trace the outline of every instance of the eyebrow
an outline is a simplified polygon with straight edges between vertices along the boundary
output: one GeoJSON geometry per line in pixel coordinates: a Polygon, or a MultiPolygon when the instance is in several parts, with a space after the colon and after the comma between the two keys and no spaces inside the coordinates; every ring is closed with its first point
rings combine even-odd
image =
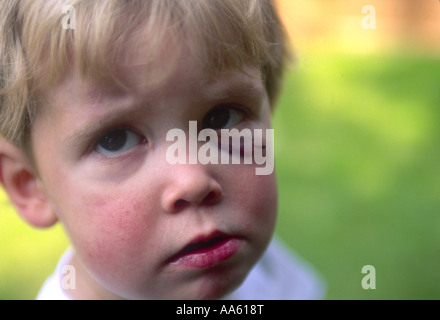
{"type": "Polygon", "coordinates": [[[73,147],[82,146],[85,142],[92,141],[101,133],[105,133],[106,129],[110,129],[117,124],[123,126],[120,121],[128,116],[127,115],[135,113],[145,112],[145,106],[134,105],[126,107],[119,107],[116,105],[112,104],[108,111],[104,111],[101,115],[93,116],[91,120],[83,121],[85,122],[64,138],[64,144],[70,147],[73,146],[73,147]]]}
{"type": "Polygon", "coordinates": [[[93,122],[91,121],[86,123],[82,125],[64,138],[64,145],[71,147],[78,147],[83,145],[87,141],[92,141],[102,130],[104,123],[101,126],[99,123],[99,118],[98,121],[93,122]]]}
{"type": "MultiPolygon", "coordinates": [[[[83,145],[85,141],[91,141],[100,133],[106,130],[106,128],[111,129],[115,124],[122,125],[120,120],[126,118],[129,114],[132,118],[135,113],[144,114],[149,110],[145,107],[152,104],[148,101],[143,101],[125,105],[114,103],[110,99],[110,103],[103,103],[106,110],[92,119],[87,121],[63,139],[66,145],[75,147],[83,145]]],[[[211,101],[215,104],[225,102],[231,99],[244,99],[254,101],[259,101],[263,99],[265,91],[262,81],[258,81],[254,78],[246,76],[244,78],[234,79],[235,73],[230,76],[222,77],[221,80],[216,80],[207,83],[207,90],[203,90],[203,95],[202,99],[205,101],[211,101]]],[[[92,101],[87,107],[95,105],[92,101]]]]}
{"type": "Polygon", "coordinates": [[[214,83],[212,86],[211,92],[207,92],[211,99],[216,99],[221,100],[231,98],[257,98],[261,99],[264,95],[265,89],[262,84],[262,80],[257,83],[256,79],[247,77],[246,78],[235,81],[234,80],[230,81],[224,80],[228,83],[225,85],[222,84],[223,80],[219,83],[214,83]]]}

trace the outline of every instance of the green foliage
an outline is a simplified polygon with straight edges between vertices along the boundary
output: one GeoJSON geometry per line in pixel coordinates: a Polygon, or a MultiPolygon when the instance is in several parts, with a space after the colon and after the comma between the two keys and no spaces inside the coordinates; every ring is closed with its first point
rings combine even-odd
{"type": "Polygon", "coordinates": [[[440,132],[439,119],[440,91],[437,87],[440,76],[440,60],[408,55],[395,55],[359,56],[336,54],[306,54],[294,71],[288,74],[286,87],[274,120],[276,146],[277,168],[280,190],[280,215],[277,232],[288,243],[319,270],[327,280],[329,299],[440,299],[440,276],[437,271],[440,266],[440,175],[440,132]],[[376,268],[377,290],[363,290],[361,286],[363,265],[372,265],[376,268]]]}

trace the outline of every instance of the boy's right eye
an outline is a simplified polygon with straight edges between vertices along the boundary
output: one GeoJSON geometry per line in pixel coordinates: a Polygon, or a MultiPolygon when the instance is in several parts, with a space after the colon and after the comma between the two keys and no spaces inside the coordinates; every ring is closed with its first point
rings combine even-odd
{"type": "Polygon", "coordinates": [[[96,144],[95,150],[100,153],[106,156],[116,156],[121,154],[137,146],[142,143],[146,139],[139,134],[131,130],[124,128],[120,128],[109,131],[102,135],[101,135],[96,144]]]}

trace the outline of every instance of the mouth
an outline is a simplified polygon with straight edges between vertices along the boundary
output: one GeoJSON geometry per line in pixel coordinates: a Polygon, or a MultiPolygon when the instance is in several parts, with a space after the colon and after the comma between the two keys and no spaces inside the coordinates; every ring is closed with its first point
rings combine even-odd
{"type": "Polygon", "coordinates": [[[238,252],[242,245],[242,240],[236,237],[217,232],[207,236],[201,236],[197,237],[169,259],[168,262],[173,265],[182,267],[202,269],[211,267],[219,264],[229,259],[238,252]]]}

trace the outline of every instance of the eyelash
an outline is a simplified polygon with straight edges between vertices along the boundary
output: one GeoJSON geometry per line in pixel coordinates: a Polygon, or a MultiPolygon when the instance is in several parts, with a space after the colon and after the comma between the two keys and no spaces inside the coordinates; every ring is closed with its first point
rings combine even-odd
{"type": "Polygon", "coordinates": [[[147,143],[146,137],[137,130],[130,126],[115,126],[117,127],[110,128],[102,131],[93,141],[89,149],[89,153],[96,153],[104,157],[109,158],[118,157],[130,152],[134,148],[139,145],[147,143]],[[138,141],[137,145],[126,150],[121,152],[116,151],[114,155],[106,154],[102,152],[98,151],[99,146],[103,139],[108,136],[119,131],[126,131],[134,134],[138,136],[138,141]]]}
{"type": "Polygon", "coordinates": [[[234,127],[253,117],[251,116],[253,115],[248,108],[245,107],[240,105],[234,104],[223,104],[214,107],[209,110],[205,115],[201,123],[203,128],[205,128],[205,121],[209,115],[213,115],[216,111],[221,111],[226,110],[238,112],[241,115],[242,119],[236,124],[230,126],[234,127]]]}
{"type": "MultiPolygon", "coordinates": [[[[94,153],[98,154],[103,157],[108,158],[116,158],[128,153],[137,146],[148,143],[147,138],[136,129],[129,125],[118,125],[120,126],[110,127],[101,131],[93,141],[90,145],[88,149],[88,154],[94,153]],[[118,131],[125,131],[123,130],[133,133],[137,135],[139,139],[137,145],[124,151],[120,152],[116,151],[114,155],[106,154],[99,151],[98,150],[99,145],[105,137],[110,135],[118,131]]],[[[253,114],[250,109],[244,106],[235,104],[222,104],[216,106],[212,108],[205,114],[201,122],[202,128],[205,122],[205,118],[212,114],[216,111],[227,110],[232,110],[237,112],[241,114],[242,118],[237,124],[231,125],[232,128],[248,120],[253,118],[253,114]]]]}

